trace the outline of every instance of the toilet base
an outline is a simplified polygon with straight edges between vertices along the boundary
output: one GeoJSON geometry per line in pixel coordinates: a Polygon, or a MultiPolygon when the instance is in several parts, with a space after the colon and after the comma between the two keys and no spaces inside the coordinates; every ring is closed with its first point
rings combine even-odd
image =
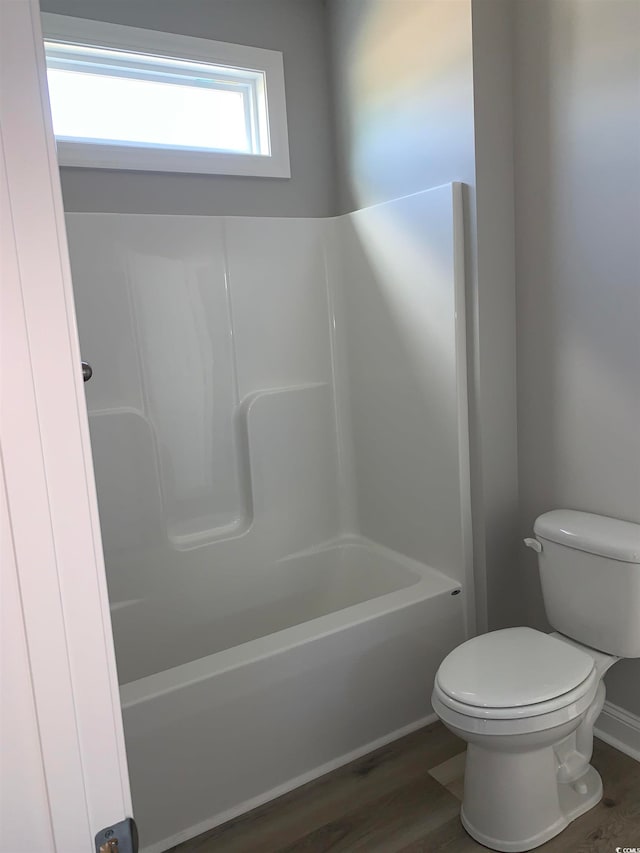
{"type": "Polygon", "coordinates": [[[529,755],[527,776],[512,775],[504,764],[505,755],[501,755],[502,771],[508,771],[502,779],[507,785],[499,783],[492,791],[487,782],[499,778],[492,774],[499,768],[494,768],[491,776],[476,771],[486,769],[486,755],[473,755],[478,748],[470,744],[465,775],[465,793],[461,813],[461,821],[468,834],[482,845],[503,853],[518,853],[536,848],[560,833],[574,820],[592,808],[601,800],[603,791],[601,777],[591,765],[579,779],[571,783],[559,783],[542,786],[532,784],[533,780],[546,777],[546,783],[550,781],[544,770],[550,769],[553,758],[552,751],[542,750],[535,756],[529,755]],[[507,786],[515,796],[504,796],[507,786]]]}

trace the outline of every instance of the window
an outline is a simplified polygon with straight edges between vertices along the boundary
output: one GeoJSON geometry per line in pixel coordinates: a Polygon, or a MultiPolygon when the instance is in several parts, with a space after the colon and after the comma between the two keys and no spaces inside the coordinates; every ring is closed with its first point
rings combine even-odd
{"type": "Polygon", "coordinates": [[[43,24],[51,109],[60,165],[125,169],[290,177],[282,56],[279,52],[61,16],[43,14],[43,24]]]}

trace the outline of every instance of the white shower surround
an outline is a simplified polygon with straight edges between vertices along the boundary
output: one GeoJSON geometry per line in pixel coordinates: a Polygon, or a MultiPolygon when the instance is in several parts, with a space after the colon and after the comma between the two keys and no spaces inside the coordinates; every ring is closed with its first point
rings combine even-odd
{"type": "Polygon", "coordinates": [[[284,219],[96,214],[69,214],[67,220],[82,351],[95,370],[87,395],[133,796],[144,851],[155,853],[263,802],[431,719],[430,687],[441,657],[473,632],[461,186],[447,185],[333,219],[284,219]]]}

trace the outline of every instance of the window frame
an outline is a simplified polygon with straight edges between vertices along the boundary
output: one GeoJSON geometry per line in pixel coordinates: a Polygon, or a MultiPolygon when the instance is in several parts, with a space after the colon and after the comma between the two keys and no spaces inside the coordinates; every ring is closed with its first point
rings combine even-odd
{"type": "Polygon", "coordinates": [[[291,178],[290,170],[283,60],[282,52],[223,42],[42,12],[43,35],[46,41],[102,48],[261,72],[265,81],[265,99],[267,104],[266,129],[270,154],[257,154],[135,144],[83,141],[56,138],[59,166],[106,169],[291,178]]]}

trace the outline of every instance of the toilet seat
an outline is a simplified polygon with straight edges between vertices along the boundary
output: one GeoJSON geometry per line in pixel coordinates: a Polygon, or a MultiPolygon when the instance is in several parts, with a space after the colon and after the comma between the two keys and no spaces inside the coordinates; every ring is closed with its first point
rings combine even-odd
{"type": "Polygon", "coordinates": [[[557,638],[529,628],[513,628],[489,633],[472,639],[453,650],[442,663],[436,676],[433,695],[434,710],[447,721],[465,730],[501,734],[513,734],[540,731],[573,720],[589,707],[600,680],[594,660],[588,653],[557,638]]]}
{"type": "Polygon", "coordinates": [[[549,705],[545,711],[539,706],[525,706],[519,710],[519,714],[508,716],[509,709],[501,709],[501,716],[484,716],[477,712],[483,710],[457,703],[444,694],[436,683],[432,696],[432,705],[439,718],[449,725],[469,733],[474,732],[485,735],[516,735],[544,731],[574,720],[587,710],[595,697],[599,681],[598,676],[592,676],[585,685],[586,692],[576,699],[576,692],[572,691],[573,698],[558,708],[558,702],[553,710],[549,705]]]}

